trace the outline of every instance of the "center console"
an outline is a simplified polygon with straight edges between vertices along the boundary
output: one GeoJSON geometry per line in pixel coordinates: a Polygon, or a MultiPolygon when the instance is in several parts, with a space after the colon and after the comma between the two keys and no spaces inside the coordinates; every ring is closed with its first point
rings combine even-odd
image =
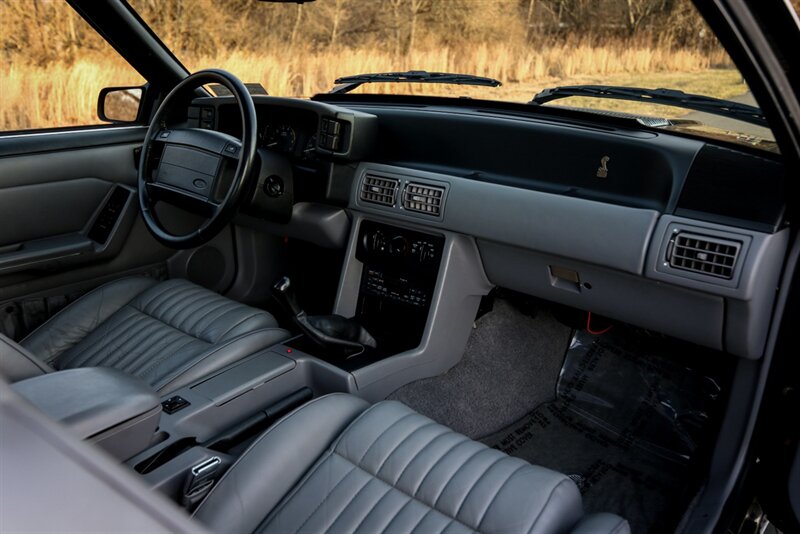
{"type": "Polygon", "coordinates": [[[356,251],[356,257],[363,265],[355,319],[374,336],[379,344],[372,354],[373,358],[395,354],[418,346],[422,338],[430,309],[440,265],[445,237],[365,220],[360,226],[356,251]]]}

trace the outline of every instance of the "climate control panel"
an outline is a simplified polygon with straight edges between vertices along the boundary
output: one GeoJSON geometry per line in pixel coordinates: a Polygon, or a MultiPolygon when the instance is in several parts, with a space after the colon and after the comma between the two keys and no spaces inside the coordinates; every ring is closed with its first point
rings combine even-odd
{"type": "Polygon", "coordinates": [[[363,221],[360,228],[356,258],[364,264],[361,285],[361,296],[384,301],[388,301],[418,308],[425,308],[429,306],[435,284],[444,244],[444,237],[368,221],[363,221]]]}
{"type": "Polygon", "coordinates": [[[444,237],[440,236],[418,232],[364,220],[360,228],[357,258],[365,264],[379,264],[397,267],[404,266],[415,270],[422,269],[426,270],[438,268],[444,242],[444,237]]]}

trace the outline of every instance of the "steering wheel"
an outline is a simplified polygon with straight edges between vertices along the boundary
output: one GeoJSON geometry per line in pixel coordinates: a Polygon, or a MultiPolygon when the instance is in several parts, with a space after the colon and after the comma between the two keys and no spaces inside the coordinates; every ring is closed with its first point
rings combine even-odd
{"type": "Polygon", "coordinates": [[[210,69],[192,74],[180,82],[167,96],[157,110],[150,125],[142,148],[138,172],[138,196],[142,216],[148,229],[158,241],[172,248],[193,248],[208,242],[232,220],[253,169],[257,152],[257,119],[253,100],[243,83],[231,73],[222,70],[210,69]],[[242,127],[242,139],[217,131],[197,128],[170,128],[170,124],[180,123],[186,119],[188,104],[198,88],[209,83],[219,83],[233,95],[240,112],[242,127]],[[167,230],[159,219],[154,209],[157,202],[164,202],[206,218],[195,230],[185,234],[174,234],[167,230]]]}

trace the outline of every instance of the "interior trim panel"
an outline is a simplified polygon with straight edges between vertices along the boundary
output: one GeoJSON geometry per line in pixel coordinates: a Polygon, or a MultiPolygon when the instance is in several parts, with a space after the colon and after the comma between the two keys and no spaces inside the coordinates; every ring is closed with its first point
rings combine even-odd
{"type": "Polygon", "coordinates": [[[642,273],[649,238],[655,226],[659,213],[654,210],[627,207],[531,190],[527,190],[428,172],[371,163],[362,163],[356,172],[351,203],[352,208],[397,219],[420,218],[415,214],[409,214],[404,209],[367,203],[359,197],[359,185],[368,173],[402,177],[406,180],[426,180],[447,184],[448,193],[442,219],[426,221],[429,226],[443,228],[474,237],[575,259],[636,274],[642,273]],[[493,199],[497,212],[485,209],[485,200],[488,196],[493,199]]]}
{"type": "MultiPolygon", "coordinates": [[[[353,173],[349,208],[370,218],[389,219],[400,225],[446,230],[476,240],[481,266],[492,284],[596,313],[739,356],[754,359],[762,355],[783,256],[788,242],[788,230],[770,233],[663,214],[655,210],[630,207],[383,164],[361,163],[353,173]],[[435,214],[410,213],[404,204],[409,186],[418,183],[442,186],[443,192],[435,214]],[[690,244],[711,249],[691,249],[692,258],[682,265],[671,265],[675,236],[683,233],[704,239],[690,244]],[[730,264],[706,266],[729,245],[737,254],[724,258],[730,264]],[[496,200],[497,212],[485,209],[485,198],[496,200]]],[[[359,292],[351,283],[340,288],[340,296],[359,292]]],[[[354,311],[342,306],[339,313],[354,311]]]]}

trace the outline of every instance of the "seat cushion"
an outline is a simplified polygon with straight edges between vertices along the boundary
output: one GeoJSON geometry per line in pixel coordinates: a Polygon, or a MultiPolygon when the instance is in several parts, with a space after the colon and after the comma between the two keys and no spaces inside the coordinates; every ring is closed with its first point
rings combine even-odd
{"type": "Polygon", "coordinates": [[[141,379],[161,393],[172,391],[259,350],[279,342],[289,336],[269,313],[236,302],[184,280],[177,279],[159,283],[145,278],[127,278],[107,284],[88,294],[66,308],[22,341],[22,346],[58,370],[85,367],[112,367],[141,379]]]}
{"type": "MultiPolygon", "coordinates": [[[[437,532],[557,533],[570,531],[583,516],[580,493],[574,483],[564,475],[511,457],[473,441],[391,400],[367,408],[364,402],[344,394],[319,398],[285,418],[259,439],[229,471],[196,513],[196,517],[216,531],[256,532],[437,532]],[[316,443],[321,451],[315,461],[306,443],[316,443]],[[307,471],[302,478],[286,473],[287,469],[307,471]],[[302,448],[290,463],[287,459],[294,451],[292,443],[302,448]],[[275,506],[275,491],[286,492],[282,500],[275,506]]],[[[618,518],[614,528],[625,522],[618,518]]]]}

